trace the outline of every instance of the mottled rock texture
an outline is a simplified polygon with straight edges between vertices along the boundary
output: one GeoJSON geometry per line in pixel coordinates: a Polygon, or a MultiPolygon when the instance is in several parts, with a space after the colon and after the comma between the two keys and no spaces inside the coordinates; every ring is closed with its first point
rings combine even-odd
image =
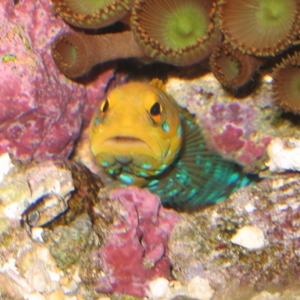
{"type": "Polygon", "coordinates": [[[300,184],[300,177],[298,173],[284,175],[278,175],[254,185],[243,188],[232,195],[228,200],[207,208],[197,213],[187,215],[177,224],[172,233],[169,244],[174,276],[179,280],[186,283],[197,275],[208,279],[211,287],[215,290],[214,299],[249,299],[254,292],[270,289],[272,291],[280,289],[294,283],[299,282],[300,270],[299,258],[300,254],[300,204],[299,200],[300,184]],[[250,232],[241,228],[255,228],[260,229],[252,231],[246,238],[254,237],[252,246],[241,242],[237,243],[232,242],[237,232],[250,232]],[[260,243],[256,244],[256,238],[260,238],[260,243]],[[263,242],[261,242],[261,232],[263,232],[263,242]],[[255,239],[255,232],[260,233],[255,239]]]}
{"type": "Polygon", "coordinates": [[[71,81],[59,73],[51,57],[51,42],[56,35],[69,28],[60,18],[56,17],[49,0],[34,1],[34,0],[26,1],[2,1],[0,5],[0,103],[1,107],[0,116],[0,154],[7,151],[17,158],[23,160],[41,160],[54,157],[61,158],[67,157],[72,150],[75,139],[79,136],[84,117],[82,112],[87,113],[85,118],[90,118],[90,107],[95,107],[95,99],[99,99],[103,95],[103,91],[107,81],[112,75],[111,71],[98,78],[90,92],[85,86],[71,81]]]}
{"type": "Polygon", "coordinates": [[[202,129],[209,147],[219,152],[223,157],[232,159],[244,166],[245,170],[251,172],[256,172],[264,168],[267,157],[265,151],[267,146],[272,139],[278,137],[286,137],[291,136],[295,138],[300,138],[299,123],[293,121],[282,113],[282,112],[276,105],[272,96],[270,76],[266,76],[262,79],[262,83],[257,89],[248,91],[243,97],[237,98],[231,93],[224,89],[211,73],[205,75],[194,79],[170,78],[166,85],[167,91],[182,106],[188,109],[191,113],[195,114],[196,118],[202,129]]]}
{"type": "Polygon", "coordinates": [[[84,282],[94,287],[98,292],[119,293],[142,297],[146,295],[149,288],[149,282],[159,277],[172,278],[170,271],[171,266],[168,257],[168,248],[167,244],[172,228],[178,221],[180,217],[176,212],[164,209],[161,205],[158,197],[145,190],[136,188],[116,189],[111,192],[108,198],[104,197],[100,197],[98,205],[94,209],[95,213],[94,220],[94,230],[103,240],[102,246],[88,254],[81,264],[79,275],[84,282]]]}

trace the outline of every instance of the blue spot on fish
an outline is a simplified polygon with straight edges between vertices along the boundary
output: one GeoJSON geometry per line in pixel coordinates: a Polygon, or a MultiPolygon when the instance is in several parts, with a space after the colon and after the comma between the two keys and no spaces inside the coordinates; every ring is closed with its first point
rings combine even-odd
{"type": "Polygon", "coordinates": [[[101,161],[101,165],[104,167],[107,167],[111,165],[106,161],[101,161]]]}
{"type": "Polygon", "coordinates": [[[151,164],[147,163],[142,163],[141,166],[143,169],[147,169],[146,170],[151,168],[151,164]]]}
{"type": "Polygon", "coordinates": [[[147,172],[140,170],[142,171],[138,171],[137,174],[140,176],[146,177],[148,175],[147,172]]]}
{"type": "Polygon", "coordinates": [[[97,116],[94,120],[94,125],[97,126],[100,122],[99,116],[98,118],[97,116]]]}
{"type": "Polygon", "coordinates": [[[177,135],[179,138],[182,134],[182,127],[179,123],[177,130],[177,135]]]}
{"type": "Polygon", "coordinates": [[[113,168],[108,169],[107,171],[110,175],[114,175],[115,171],[113,168]]]}
{"type": "Polygon", "coordinates": [[[168,167],[168,165],[166,164],[162,164],[160,168],[158,169],[161,171],[162,171],[168,167]]]}
{"type": "Polygon", "coordinates": [[[122,173],[124,174],[120,174],[119,178],[124,182],[127,184],[132,184],[134,181],[132,177],[130,175],[126,174],[122,173]]]}
{"type": "Polygon", "coordinates": [[[170,129],[170,127],[168,123],[167,122],[163,122],[162,125],[162,127],[163,131],[168,132],[170,129]]]}
{"type": "Polygon", "coordinates": [[[154,180],[153,180],[149,183],[146,185],[149,187],[157,185],[159,182],[160,181],[156,179],[154,180]]]}

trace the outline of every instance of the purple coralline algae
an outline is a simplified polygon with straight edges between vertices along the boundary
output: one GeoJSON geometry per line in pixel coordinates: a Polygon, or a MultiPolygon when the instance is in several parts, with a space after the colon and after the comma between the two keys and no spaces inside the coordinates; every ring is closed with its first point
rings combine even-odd
{"type": "Polygon", "coordinates": [[[1,77],[0,100],[1,109],[0,116],[0,153],[9,152],[15,157],[22,160],[41,160],[54,157],[66,158],[72,150],[74,141],[79,135],[83,120],[83,111],[88,110],[90,105],[95,105],[93,100],[103,94],[103,84],[113,73],[106,73],[94,83],[94,90],[88,94],[91,100],[87,99],[87,89],[82,85],[72,82],[59,73],[52,59],[50,51],[50,44],[54,37],[69,28],[61,19],[55,16],[49,0],[31,1],[19,1],[15,5],[13,1],[1,1],[0,6],[0,25],[1,29],[0,36],[1,41],[0,46],[0,71],[1,77]],[[97,91],[95,87],[100,87],[97,91]]]}
{"type": "Polygon", "coordinates": [[[266,160],[266,148],[272,139],[281,136],[294,136],[296,139],[299,135],[299,127],[281,117],[281,112],[276,106],[272,97],[271,84],[272,80],[270,76],[263,77],[261,86],[249,95],[241,99],[236,98],[225,90],[212,74],[210,73],[192,80],[175,78],[170,78],[166,86],[167,92],[182,106],[186,108],[192,113],[196,115],[196,118],[202,129],[209,147],[219,152],[223,157],[234,160],[245,167],[245,170],[252,172],[257,171],[264,168],[264,164],[266,160]]]}
{"type": "Polygon", "coordinates": [[[109,200],[100,200],[96,212],[99,218],[107,209],[107,205],[111,205],[110,214],[114,218],[107,230],[107,237],[100,249],[91,253],[88,259],[83,262],[81,270],[79,274],[84,282],[90,283],[99,292],[127,294],[139,297],[143,297],[148,294],[150,281],[160,277],[168,279],[172,278],[170,271],[171,266],[168,256],[168,241],[171,231],[174,226],[180,219],[179,214],[171,210],[168,210],[162,207],[158,197],[145,190],[133,187],[131,188],[120,188],[112,191],[109,196],[109,200]]]}

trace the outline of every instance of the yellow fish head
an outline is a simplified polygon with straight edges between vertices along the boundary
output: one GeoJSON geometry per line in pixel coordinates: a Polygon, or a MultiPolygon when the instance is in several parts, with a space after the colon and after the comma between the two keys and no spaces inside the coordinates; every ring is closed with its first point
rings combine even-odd
{"type": "Polygon", "coordinates": [[[142,82],[129,82],[111,91],[106,98],[100,105],[91,121],[89,134],[91,150],[98,164],[105,168],[110,174],[126,183],[136,183],[136,178],[143,177],[147,177],[160,174],[175,160],[181,148],[182,140],[182,126],[180,117],[176,105],[161,89],[142,82]]]}

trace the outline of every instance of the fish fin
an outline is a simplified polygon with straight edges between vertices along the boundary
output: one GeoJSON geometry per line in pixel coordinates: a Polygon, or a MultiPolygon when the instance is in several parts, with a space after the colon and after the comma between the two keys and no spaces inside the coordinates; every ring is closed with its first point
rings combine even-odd
{"type": "Polygon", "coordinates": [[[166,88],[164,83],[161,79],[157,78],[155,78],[151,80],[149,84],[152,86],[157,88],[163,91],[164,93],[166,90],[166,88]]]}
{"type": "Polygon", "coordinates": [[[148,189],[160,196],[162,203],[166,206],[186,211],[216,203],[227,198],[233,192],[239,188],[257,180],[250,177],[242,172],[242,168],[235,163],[224,159],[217,153],[206,148],[204,138],[200,127],[192,118],[185,113],[181,114],[184,127],[184,141],[182,150],[178,158],[172,165],[166,174],[162,174],[161,177],[149,183],[148,189]]]}

